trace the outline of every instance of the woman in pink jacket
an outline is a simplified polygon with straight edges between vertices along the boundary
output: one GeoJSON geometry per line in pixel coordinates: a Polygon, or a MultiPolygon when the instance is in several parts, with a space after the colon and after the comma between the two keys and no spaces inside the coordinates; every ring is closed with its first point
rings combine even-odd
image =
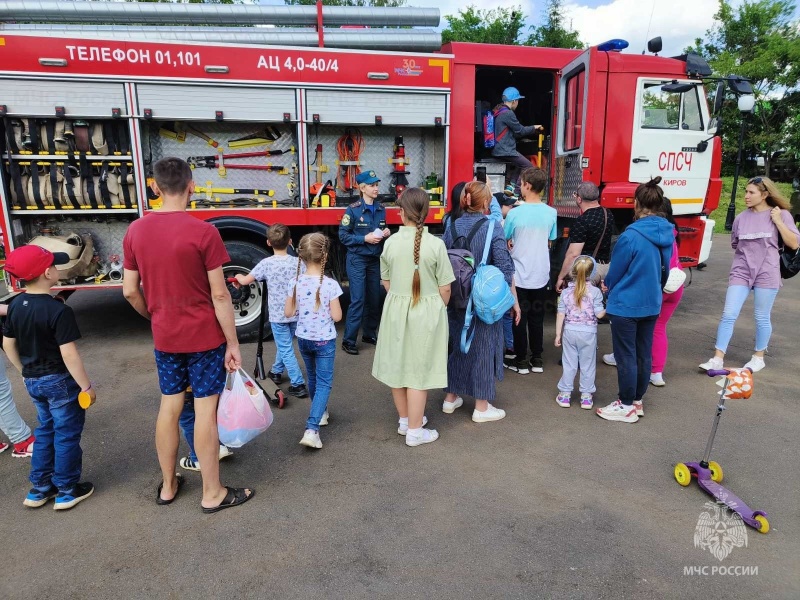
{"type": "MultiPolygon", "coordinates": [[[[663,293],[661,310],[655,326],[652,349],[652,363],[650,379],[651,384],[659,387],[664,386],[663,372],[667,359],[668,349],[667,324],[675,311],[683,296],[684,289],[682,285],[678,290],[672,293],[663,293]]],[[[675,239],[669,269],[676,268],[682,269],[680,262],[678,249],[679,237],[678,227],[673,217],[673,212],[670,200],[665,197],[663,211],[667,219],[675,229],[675,239]]]]}

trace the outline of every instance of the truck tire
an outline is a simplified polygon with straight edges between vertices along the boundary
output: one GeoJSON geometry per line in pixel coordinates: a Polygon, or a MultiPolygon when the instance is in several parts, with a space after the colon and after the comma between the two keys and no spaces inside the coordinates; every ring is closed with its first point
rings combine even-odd
{"type": "MultiPolygon", "coordinates": [[[[257,341],[261,300],[261,287],[257,282],[238,289],[228,283],[228,288],[231,293],[234,309],[238,339],[242,342],[257,341]]],[[[225,245],[231,260],[223,266],[223,271],[226,278],[239,274],[247,274],[262,260],[271,255],[268,250],[251,243],[236,241],[226,241],[225,245]]],[[[272,334],[268,314],[266,318],[264,340],[272,339],[272,334]]]]}

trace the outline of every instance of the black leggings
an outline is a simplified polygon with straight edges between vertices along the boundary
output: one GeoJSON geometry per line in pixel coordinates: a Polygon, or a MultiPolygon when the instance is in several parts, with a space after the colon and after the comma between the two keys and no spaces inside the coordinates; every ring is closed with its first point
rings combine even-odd
{"type": "Polygon", "coordinates": [[[523,361],[527,355],[528,345],[530,342],[531,358],[541,358],[543,350],[543,328],[545,311],[549,293],[546,286],[538,289],[516,288],[521,311],[521,318],[519,324],[513,326],[514,342],[514,348],[517,360],[523,361]]]}

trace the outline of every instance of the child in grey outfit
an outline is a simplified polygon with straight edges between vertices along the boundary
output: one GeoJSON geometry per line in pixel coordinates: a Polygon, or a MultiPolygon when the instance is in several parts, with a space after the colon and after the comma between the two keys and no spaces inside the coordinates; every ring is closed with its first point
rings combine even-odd
{"type": "Polygon", "coordinates": [[[592,257],[583,255],[577,258],[573,264],[570,274],[570,282],[560,295],[557,316],[555,346],[563,348],[562,353],[563,373],[558,385],[559,392],[555,400],[561,407],[569,407],[576,374],[580,370],[581,409],[591,409],[593,405],[593,394],[596,390],[595,383],[597,343],[597,320],[605,315],[605,310],[601,291],[590,282],[595,268],[595,263],[592,257]]]}

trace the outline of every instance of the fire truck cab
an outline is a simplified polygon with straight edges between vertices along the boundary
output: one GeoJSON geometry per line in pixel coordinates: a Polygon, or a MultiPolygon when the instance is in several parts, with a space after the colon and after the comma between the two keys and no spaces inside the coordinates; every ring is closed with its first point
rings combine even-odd
{"type": "Polygon", "coordinates": [[[517,149],[535,165],[549,171],[551,184],[546,192],[548,202],[557,209],[564,228],[579,212],[572,195],[582,181],[593,181],[601,190],[601,205],[614,210],[616,222],[623,227],[631,222],[635,186],[658,175],[662,177],[661,185],[671,202],[681,233],[681,262],[688,267],[708,259],[714,223],[705,217],[717,207],[721,187],[720,170],[721,158],[720,139],[707,143],[714,133],[701,77],[710,73],[706,64],[696,55],[676,59],[620,53],[613,43],[581,51],[539,48],[522,48],[452,43],[443,48],[454,56],[454,75],[450,165],[450,181],[468,180],[478,169],[484,169],[495,190],[503,188],[508,166],[484,148],[480,111],[499,104],[502,89],[514,85],[525,98],[515,111],[522,125],[544,124],[545,134],[519,143],[517,149]]]}

